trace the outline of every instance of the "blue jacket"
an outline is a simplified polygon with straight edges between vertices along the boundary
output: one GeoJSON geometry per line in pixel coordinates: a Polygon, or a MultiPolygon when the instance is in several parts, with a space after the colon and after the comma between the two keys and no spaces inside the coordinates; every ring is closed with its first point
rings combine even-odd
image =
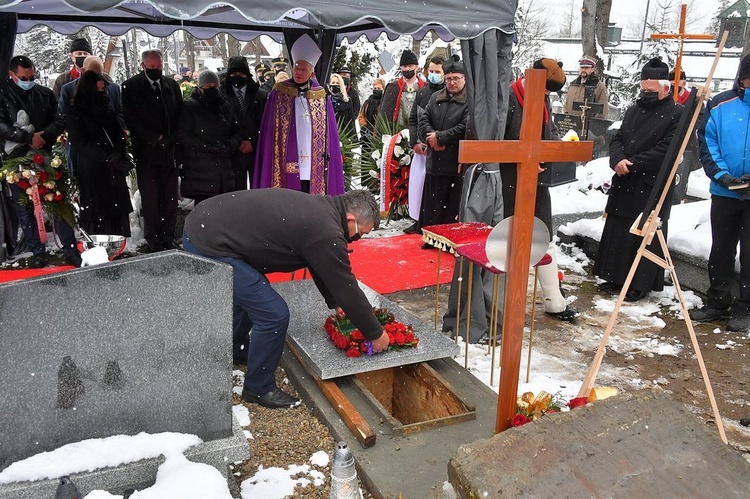
{"type": "Polygon", "coordinates": [[[698,137],[701,163],[708,177],[713,180],[710,185],[710,194],[740,199],[741,195],[720,185],[716,180],[727,174],[737,178],[750,173],[750,151],[748,141],[750,137],[750,93],[740,89],[736,82],[734,88],[716,95],[708,103],[697,133],[698,137]]]}

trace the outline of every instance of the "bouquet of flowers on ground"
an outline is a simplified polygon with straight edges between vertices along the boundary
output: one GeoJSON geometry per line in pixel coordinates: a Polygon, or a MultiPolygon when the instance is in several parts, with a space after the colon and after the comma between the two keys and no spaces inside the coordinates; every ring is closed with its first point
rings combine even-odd
{"type": "Polygon", "coordinates": [[[536,397],[532,392],[525,392],[522,396],[518,397],[516,405],[516,413],[511,421],[511,427],[517,427],[538,419],[547,413],[561,412],[561,407],[566,406],[570,409],[587,404],[591,400],[586,397],[577,397],[572,399],[566,403],[560,394],[551,395],[545,391],[540,391],[536,397]]]}
{"type": "Polygon", "coordinates": [[[23,206],[33,205],[34,188],[37,192],[42,206],[49,216],[58,219],[62,219],[72,226],[75,226],[75,216],[72,204],[75,193],[75,189],[64,160],[64,155],[60,148],[56,148],[55,153],[51,156],[44,150],[31,150],[24,156],[5,159],[0,167],[0,180],[4,180],[9,184],[16,184],[19,189],[20,195],[19,201],[23,206]]]}
{"type": "MultiPolygon", "coordinates": [[[[371,343],[365,340],[363,334],[355,327],[347,316],[343,313],[330,315],[326,320],[324,326],[325,330],[336,347],[346,352],[347,357],[359,357],[363,354],[370,356],[374,354],[371,343]]],[[[405,348],[414,348],[418,345],[419,339],[414,333],[412,326],[396,321],[394,315],[387,308],[373,308],[373,312],[389,337],[389,350],[399,351],[405,348]]]]}

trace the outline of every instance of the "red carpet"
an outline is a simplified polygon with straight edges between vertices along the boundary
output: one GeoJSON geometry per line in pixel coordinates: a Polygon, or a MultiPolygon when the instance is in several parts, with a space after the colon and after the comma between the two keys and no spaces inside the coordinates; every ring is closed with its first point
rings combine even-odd
{"type": "MultiPolygon", "coordinates": [[[[384,294],[436,285],[437,276],[437,262],[438,250],[421,250],[422,238],[418,235],[402,235],[400,236],[364,239],[351,244],[352,253],[350,257],[356,278],[380,294],[384,294]]],[[[0,283],[54,273],[71,269],[73,266],[59,266],[40,269],[16,269],[0,270],[0,283]]],[[[454,256],[442,251],[440,260],[441,264],[440,278],[441,284],[449,283],[452,277],[454,262],[454,256]]],[[[299,271],[293,274],[285,273],[268,274],[270,282],[282,282],[296,279],[309,278],[309,273],[299,271]]]]}
{"type": "MultiPolygon", "coordinates": [[[[400,236],[365,239],[350,244],[352,251],[350,257],[354,273],[359,280],[380,294],[384,294],[436,285],[438,250],[421,250],[423,242],[420,235],[402,235],[400,236]]],[[[441,266],[440,279],[442,285],[451,281],[455,258],[447,252],[442,252],[440,260],[441,266]]],[[[293,275],[284,273],[277,273],[268,275],[270,282],[281,282],[291,280],[293,275]]],[[[303,272],[299,271],[294,275],[294,279],[303,278],[303,272]]]]}

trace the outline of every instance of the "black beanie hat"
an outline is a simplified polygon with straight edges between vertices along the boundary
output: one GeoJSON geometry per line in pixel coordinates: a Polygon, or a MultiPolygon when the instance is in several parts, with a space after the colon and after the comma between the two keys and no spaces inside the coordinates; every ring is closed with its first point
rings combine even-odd
{"type": "Polygon", "coordinates": [[[750,55],[747,55],[742,58],[739,66],[738,75],[738,79],[741,80],[745,79],[750,78],[750,55]]]}
{"type": "Polygon", "coordinates": [[[244,57],[240,56],[234,56],[229,58],[227,69],[227,74],[229,75],[234,72],[243,72],[246,76],[250,76],[250,70],[247,61],[244,57]]]}
{"type": "Polygon", "coordinates": [[[401,57],[399,62],[399,66],[412,65],[418,65],[418,60],[416,55],[412,51],[407,49],[402,52],[401,57]]]}
{"type": "Polygon", "coordinates": [[[443,64],[443,68],[444,74],[455,73],[466,74],[465,64],[461,61],[457,55],[453,55],[449,61],[447,61],[443,64]]]}
{"type": "Polygon", "coordinates": [[[565,73],[562,69],[563,63],[550,58],[543,58],[534,62],[533,69],[544,69],[547,71],[546,78],[546,89],[551,92],[556,92],[562,89],[566,81],[565,73]]]}
{"type": "Polygon", "coordinates": [[[641,71],[641,80],[669,80],[669,66],[659,58],[651,58],[643,67],[641,71]]]}
{"type": "Polygon", "coordinates": [[[72,41],[70,47],[69,54],[77,51],[86,51],[91,55],[92,51],[89,41],[84,38],[79,38],[72,41]]]}

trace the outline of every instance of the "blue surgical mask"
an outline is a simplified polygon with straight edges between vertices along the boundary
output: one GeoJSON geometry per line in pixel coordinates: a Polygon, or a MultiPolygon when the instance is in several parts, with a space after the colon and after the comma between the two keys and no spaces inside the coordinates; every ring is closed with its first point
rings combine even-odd
{"type": "Polygon", "coordinates": [[[20,88],[26,91],[30,90],[31,89],[36,85],[36,81],[26,81],[18,80],[16,83],[20,88]]]}
{"type": "Polygon", "coordinates": [[[436,73],[429,73],[427,76],[429,82],[433,84],[439,84],[442,82],[442,78],[440,74],[436,73]]]}

